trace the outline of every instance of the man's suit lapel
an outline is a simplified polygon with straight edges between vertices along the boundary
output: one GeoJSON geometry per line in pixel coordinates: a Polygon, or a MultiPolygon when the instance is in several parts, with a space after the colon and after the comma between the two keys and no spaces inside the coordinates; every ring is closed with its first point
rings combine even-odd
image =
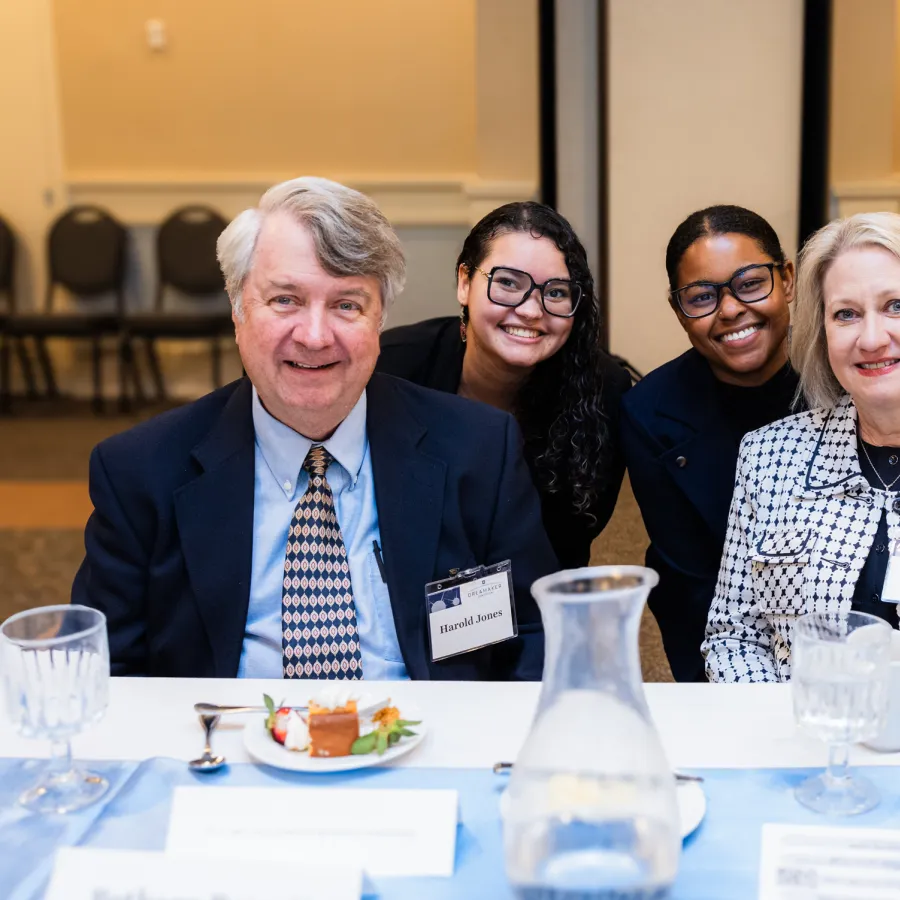
{"type": "Polygon", "coordinates": [[[389,377],[376,374],[369,383],[367,391],[367,430],[373,469],[376,499],[388,586],[395,625],[404,659],[410,675],[415,678],[427,678],[428,666],[424,585],[433,579],[443,512],[446,463],[421,451],[420,444],[428,430],[410,411],[389,377]]]}
{"type": "Polygon", "coordinates": [[[236,677],[242,648],[249,601],[253,536],[255,452],[251,405],[252,392],[249,380],[244,379],[229,400],[215,426],[192,451],[203,472],[175,493],[175,511],[187,572],[213,652],[216,677],[236,677]]]}
{"type": "Polygon", "coordinates": [[[715,389],[715,380],[708,364],[695,350],[686,355],[680,377],[672,378],[666,390],[661,393],[656,414],[661,421],[668,420],[678,423],[677,430],[681,438],[678,443],[660,455],[659,461],[716,534],[723,533],[727,524],[727,503],[724,507],[726,518],[722,517],[723,504],[715,489],[716,474],[736,456],[737,449],[732,436],[723,426],[718,415],[719,402],[715,389]]]}

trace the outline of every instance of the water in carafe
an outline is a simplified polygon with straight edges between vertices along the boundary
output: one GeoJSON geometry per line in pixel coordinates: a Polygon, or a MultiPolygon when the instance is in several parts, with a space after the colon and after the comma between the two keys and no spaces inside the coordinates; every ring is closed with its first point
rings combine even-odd
{"type": "Polygon", "coordinates": [[[638,629],[645,598],[657,580],[656,572],[638,567],[606,567],[557,573],[537,581],[532,589],[541,608],[547,643],[542,691],[534,723],[516,763],[502,802],[506,870],[518,897],[529,900],[647,900],[668,897],[676,875],[681,843],[674,780],[644,701],[638,649],[638,629]]]}

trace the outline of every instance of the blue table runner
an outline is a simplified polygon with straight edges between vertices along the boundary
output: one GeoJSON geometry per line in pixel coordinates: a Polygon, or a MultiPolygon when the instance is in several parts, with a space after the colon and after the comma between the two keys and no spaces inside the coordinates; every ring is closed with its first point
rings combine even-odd
{"type": "MultiPolygon", "coordinates": [[[[342,786],[390,788],[451,788],[459,791],[461,811],[453,879],[366,879],[365,900],[442,900],[452,898],[510,900],[513,896],[504,876],[498,798],[507,780],[486,770],[456,769],[379,768],[329,775],[293,773],[247,764],[233,765],[214,774],[194,775],[183,762],[160,758],[139,763],[99,762],[90,766],[110,779],[112,790],[103,802],[74,815],[42,817],[27,813],[15,803],[19,792],[35,781],[44,762],[35,760],[0,760],[0,896],[6,900],[41,900],[57,848],[65,845],[154,850],[163,850],[174,786],[206,783],[221,786],[342,786]]],[[[708,807],[706,818],[696,833],[686,841],[673,900],[756,900],[762,823],[771,822],[807,825],[829,824],[866,827],[900,827],[900,770],[894,767],[866,767],[865,773],[883,792],[880,806],[866,815],[829,821],[798,806],[790,791],[813,770],[696,770],[703,778],[708,807]]]]}

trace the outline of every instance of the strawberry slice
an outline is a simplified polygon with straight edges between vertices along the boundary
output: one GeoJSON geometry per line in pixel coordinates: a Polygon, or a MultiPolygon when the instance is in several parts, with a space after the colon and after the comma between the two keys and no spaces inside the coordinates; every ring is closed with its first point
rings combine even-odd
{"type": "Polygon", "coordinates": [[[275,713],[271,733],[274,740],[283,745],[285,742],[287,734],[288,722],[292,714],[292,709],[285,707],[281,707],[275,713]]]}
{"type": "Polygon", "coordinates": [[[283,745],[287,735],[287,728],[288,720],[292,712],[290,708],[283,706],[276,708],[273,699],[268,695],[264,695],[264,700],[268,713],[265,724],[266,729],[270,732],[274,740],[283,745]]]}

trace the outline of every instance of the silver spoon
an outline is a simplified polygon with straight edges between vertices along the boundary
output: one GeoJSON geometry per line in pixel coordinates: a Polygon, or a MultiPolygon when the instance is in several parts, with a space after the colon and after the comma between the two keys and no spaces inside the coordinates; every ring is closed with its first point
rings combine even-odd
{"type": "MultiPolygon", "coordinates": [[[[202,716],[209,715],[219,716],[227,714],[269,712],[266,706],[237,706],[221,705],[204,702],[194,703],[194,710],[202,716]]],[[[381,700],[358,709],[359,715],[368,716],[387,706],[389,700],[381,700]]],[[[298,712],[308,712],[308,705],[294,705],[287,707],[298,712]]]]}
{"type": "MultiPolygon", "coordinates": [[[[269,710],[264,706],[238,706],[220,705],[211,703],[199,702],[194,704],[194,709],[201,717],[205,715],[218,717],[223,714],[259,712],[266,712],[269,710]]],[[[308,706],[300,706],[289,708],[307,712],[308,706]]]]}
{"type": "MultiPolygon", "coordinates": [[[[674,779],[679,782],[704,782],[703,777],[684,773],[674,772],[674,779]]],[[[497,762],[492,766],[494,774],[500,774],[511,771],[515,765],[511,762],[497,762]]]]}
{"type": "Polygon", "coordinates": [[[211,747],[211,734],[219,720],[219,715],[200,715],[200,721],[205,731],[205,745],[203,753],[199,759],[191,760],[188,764],[193,771],[208,772],[217,770],[227,763],[223,755],[213,755],[211,747]]]}

